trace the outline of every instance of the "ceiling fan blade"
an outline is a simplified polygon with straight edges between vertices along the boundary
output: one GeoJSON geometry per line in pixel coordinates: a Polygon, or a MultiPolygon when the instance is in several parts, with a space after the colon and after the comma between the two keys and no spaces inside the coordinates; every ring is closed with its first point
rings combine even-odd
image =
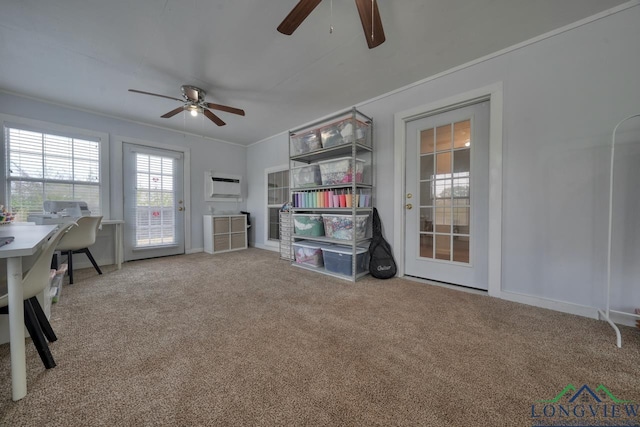
{"type": "Polygon", "coordinates": [[[212,121],[219,126],[224,126],[226,123],[220,119],[220,118],[210,111],[206,109],[203,109],[203,111],[204,115],[212,121]]]}
{"type": "Polygon", "coordinates": [[[133,89],[129,89],[130,92],[138,93],[148,95],[165,98],[178,101],[180,102],[184,102],[184,100],[167,96],[153,93],[147,92],[142,91],[133,89]]]}
{"type": "Polygon", "coordinates": [[[318,5],[322,0],[300,0],[299,2],[291,11],[277,28],[278,31],[287,35],[291,35],[306,18],[318,5]]]}
{"type": "Polygon", "coordinates": [[[386,41],[376,0],[355,0],[356,5],[359,13],[368,46],[370,49],[376,47],[386,41]]]}
{"type": "Polygon", "coordinates": [[[218,104],[210,103],[206,103],[206,106],[209,108],[226,112],[243,116],[245,116],[245,114],[244,110],[227,106],[218,104]]]}
{"type": "Polygon", "coordinates": [[[161,116],[163,118],[168,118],[172,117],[177,114],[181,112],[185,109],[185,106],[181,106],[161,116]]]}

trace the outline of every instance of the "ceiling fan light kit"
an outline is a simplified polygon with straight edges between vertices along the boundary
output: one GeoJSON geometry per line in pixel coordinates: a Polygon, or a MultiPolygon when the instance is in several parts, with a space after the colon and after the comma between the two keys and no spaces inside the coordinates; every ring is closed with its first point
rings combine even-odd
{"type": "MultiPolygon", "coordinates": [[[[356,5],[360,17],[368,47],[371,49],[377,47],[386,40],[379,11],[376,0],[355,0],[356,5]]],[[[300,0],[277,28],[278,31],[286,35],[291,35],[307,17],[319,4],[322,0],[300,0]]]]}
{"type": "Polygon", "coordinates": [[[219,104],[210,103],[205,101],[206,92],[202,89],[191,85],[183,85],[181,88],[183,99],[133,89],[129,89],[130,92],[165,98],[184,103],[183,105],[168,112],[161,116],[163,118],[170,118],[183,111],[188,111],[194,117],[201,113],[205,115],[210,120],[219,126],[224,126],[226,123],[210,110],[211,109],[222,111],[238,115],[245,116],[244,110],[219,104]]]}

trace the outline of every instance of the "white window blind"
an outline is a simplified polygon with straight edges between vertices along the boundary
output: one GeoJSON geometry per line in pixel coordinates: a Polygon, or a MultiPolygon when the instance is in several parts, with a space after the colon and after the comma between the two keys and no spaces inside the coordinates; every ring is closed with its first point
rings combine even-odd
{"type": "Polygon", "coordinates": [[[84,200],[92,214],[100,215],[102,211],[101,206],[100,139],[82,138],[5,125],[5,145],[7,192],[9,209],[15,213],[17,221],[26,221],[29,213],[42,213],[44,200],[84,200]]]}

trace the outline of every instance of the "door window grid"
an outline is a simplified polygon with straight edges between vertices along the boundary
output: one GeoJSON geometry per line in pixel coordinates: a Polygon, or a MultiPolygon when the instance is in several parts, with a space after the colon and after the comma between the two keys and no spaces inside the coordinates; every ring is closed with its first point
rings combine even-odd
{"type": "Polygon", "coordinates": [[[175,158],[136,153],[136,235],[135,246],[138,248],[176,244],[175,227],[175,170],[175,158]]]}
{"type": "Polygon", "coordinates": [[[101,175],[100,140],[91,140],[9,126],[5,126],[6,179],[8,184],[7,205],[14,214],[17,221],[26,221],[30,213],[42,213],[44,200],[80,200],[86,202],[93,215],[101,215],[101,194],[102,186],[100,180],[101,175]]]}
{"type": "Polygon", "coordinates": [[[420,134],[420,200],[420,240],[420,257],[456,262],[469,263],[469,252],[471,236],[470,223],[471,208],[470,203],[470,153],[471,149],[470,120],[458,122],[423,130],[420,134]]]}
{"type": "Polygon", "coordinates": [[[267,179],[268,221],[268,240],[273,241],[280,241],[279,218],[279,212],[283,204],[285,204],[289,199],[289,173],[288,169],[268,173],[267,179]]]}

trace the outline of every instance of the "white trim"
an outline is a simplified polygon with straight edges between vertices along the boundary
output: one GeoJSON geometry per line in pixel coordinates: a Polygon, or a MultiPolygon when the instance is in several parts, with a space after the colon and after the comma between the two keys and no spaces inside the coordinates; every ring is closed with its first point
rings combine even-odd
{"type": "Polygon", "coordinates": [[[254,247],[259,249],[266,250],[274,252],[279,252],[279,247],[274,247],[261,244],[255,242],[254,247]]]}
{"type": "Polygon", "coordinates": [[[185,248],[185,254],[193,254],[197,253],[204,252],[204,248],[194,248],[187,250],[185,248]]]}
{"type": "MultiPolygon", "coordinates": [[[[183,186],[184,192],[183,196],[184,202],[184,206],[191,210],[192,206],[191,201],[191,190],[190,149],[187,147],[156,143],[140,139],[114,135],[113,142],[115,153],[119,153],[117,164],[113,158],[114,173],[117,168],[120,172],[120,194],[124,194],[123,165],[123,143],[128,143],[140,145],[152,148],[165,149],[179,152],[184,155],[183,176],[183,186]]],[[[191,250],[192,241],[191,236],[191,214],[184,215],[184,227],[185,253],[191,250]]],[[[119,211],[120,219],[124,219],[124,203],[121,204],[119,211]]]]}
{"type": "Polygon", "coordinates": [[[475,100],[490,99],[489,184],[489,219],[488,292],[490,296],[499,296],[501,288],[502,232],[502,135],[503,93],[502,81],[491,85],[397,113],[394,116],[394,243],[394,253],[398,262],[398,276],[404,276],[405,242],[404,198],[405,188],[405,168],[406,132],[405,127],[408,122],[433,114],[438,111],[450,109],[467,104],[475,100]]]}
{"type": "Polygon", "coordinates": [[[499,298],[510,301],[547,309],[581,316],[596,319],[598,318],[597,309],[587,306],[543,298],[514,292],[502,291],[498,296],[499,298]]]}
{"type": "MultiPolygon", "coordinates": [[[[80,137],[85,136],[94,139],[99,139],[100,143],[100,184],[101,212],[104,220],[112,219],[110,199],[110,165],[111,161],[110,156],[110,141],[108,133],[87,129],[70,126],[60,125],[55,123],[17,116],[0,113],[0,127],[3,131],[5,125],[13,123],[25,125],[34,128],[43,133],[52,132],[59,132],[65,134],[70,134],[76,137],[80,137]]],[[[0,172],[5,183],[0,190],[0,200],[7,200],[6,194],[7,186],[5,166],[6,167],[4,160],[0,166],[0,172]]],[[[0,136],[0,147],[3,153],[3,161],[5,144],[4,137],[4,130],[0,136]]]]}

